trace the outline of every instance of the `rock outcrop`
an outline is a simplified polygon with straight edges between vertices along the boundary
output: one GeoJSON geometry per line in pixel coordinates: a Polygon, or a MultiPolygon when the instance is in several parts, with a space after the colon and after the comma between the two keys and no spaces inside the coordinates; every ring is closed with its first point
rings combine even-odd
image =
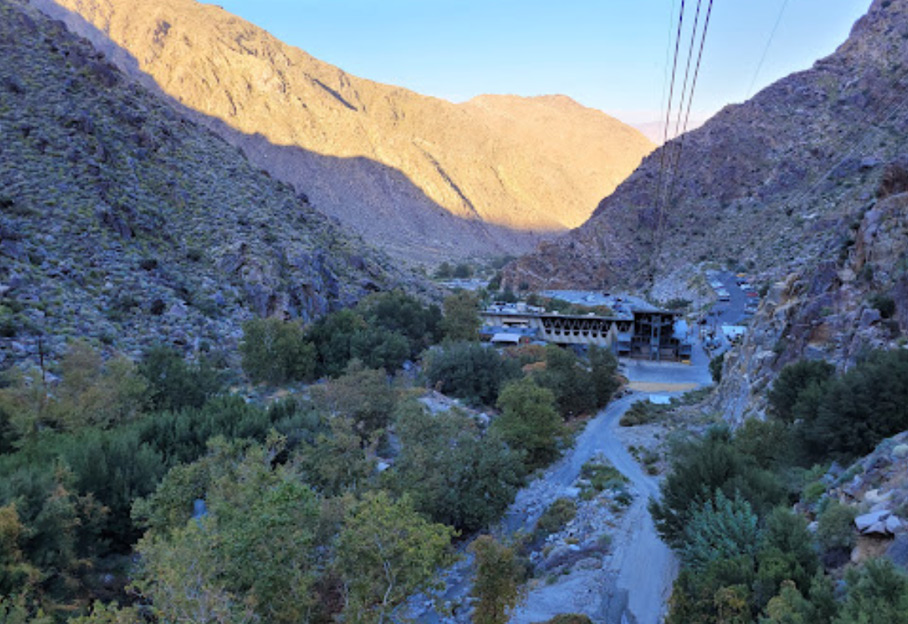
{"type": "Polygon", "coordinates": [[[190,110],[229,141],[241,147],[254,163],[307,193],[315,206],[402,259],[432,262],[478,254],[527,252],[543,233],[577,226],[588,218],[600,198],[614,189],[653,147],[641,133],[600,112],[587,109],[563,97],[519,98],[508,96],[484,96],[460,105],[352,76],[278,40],[262,30],[218,7],[189,0],[32,0],[91,40],[120,66],[150,82],[190,110]]]}
{"type": "Polygon", "coordinates": [[[792,273],[773,285],[757,313],[741,346],[727,356],[719,389],[717,406],[722,406],[729,419],[737,421],[748,413],[760,413],[763,407],[763,391],[783,366],[803,358],[828,360],[843,369],[852,365],[860,355],[871,349],[903,348],[908,324],[908,187],[894,186],[891,181],[908,175],[906,157],[900,157],[883,166],[876,197],[857,206],[849,221],[841,223],[836,229],[841,233],[834,247],[812,264],[792,273]]]}

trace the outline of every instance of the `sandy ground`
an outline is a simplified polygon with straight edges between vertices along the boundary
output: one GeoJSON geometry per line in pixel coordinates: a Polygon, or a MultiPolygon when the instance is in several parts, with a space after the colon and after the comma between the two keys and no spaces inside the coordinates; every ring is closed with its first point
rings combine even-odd
{"type": "Polygon", "coordinates": [[[629,390],[637,392],[654,393],[681,393],[698,388],[698,384],[693,382],[683,383],[638,382],[630,382],[627,386],[629,390]]]}

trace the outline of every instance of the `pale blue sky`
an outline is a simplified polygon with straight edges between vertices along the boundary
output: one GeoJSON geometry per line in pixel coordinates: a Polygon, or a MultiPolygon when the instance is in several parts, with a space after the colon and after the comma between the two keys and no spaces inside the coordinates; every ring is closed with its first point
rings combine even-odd
{"type": "MultiPolygon", "coordinates": [[[[460,102],[482,93],[512,93],[527,96],[560,92],[630,123],[658,120],[664,112],[665,69],[670,30],[676,28],[680,0],[216,0],[223,8],[264,28],[277,37],[355,75],[460,102]]],[[[867,11],[871,0],[715,0],[693,105],[693,117],[704,118],[728,103],[743,101],[750,93],[789,73],[810,67],[815,60],[830,53],[846,38],[854,21],[867,11]],[[768,48],[766,44],[781,13],[781,20],[768,48]],[[767,55],[757,75],[757,68],[765,49],[767,55]]],[[[697,0],[686,0],[685,26],[692,23],[697,0]]],[[[686,29],[681,48],[688,46],[690,33],[686,29]]],[[[702,0],[701,24],[709,1],[702,0]]]]}

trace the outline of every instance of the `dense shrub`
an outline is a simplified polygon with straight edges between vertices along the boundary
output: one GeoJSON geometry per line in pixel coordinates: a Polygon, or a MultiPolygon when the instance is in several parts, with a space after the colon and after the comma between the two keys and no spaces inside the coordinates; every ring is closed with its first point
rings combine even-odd
{"type": "Polygon", "coordinates": [[[771,409],[776,417],[785,422],[792,422],[795,418],[795,408],[803,392],[812,386],[821,386],[834,376],[835,369],[832,365],[824,361],[809,361],[805,360],[787,366],[780,372],[767,396],[771,409]]]}
{"type": "Polygon", "coordinates": [[[654,404],[648,400],[639,400],[634,402],[620,418],[619,424],[626,427],[647,424],[655,421],[667,411],[667,406],[654,404]]]}
{"type": "Polygon", "coordinates": [[[751,505],[758,513],[766,511],[784,500],[785,492],[777,476],[758,466],[754,458],[743,454],[734,446],[730,430],[722,427],[714,427],[709,430],[702,439],[675,445],[671,472],[661,486],[662,500],[651,502],[650,507],[658,531],[671,546],[679,548],[685,544],[685,529],[696,510],[715,498],[717,491],[721,491],[726,498],[740,497],[751,505]]]}
{"type": "Polygon", "coordinates": [[[577,511],[577,505],[572,499],[566,498],[558,498],[549,505],[537,521],[535,526],[534,533],[539,537],[543,538],[551,534],[561,531],[569,522],[575,518],[577,511]]]}

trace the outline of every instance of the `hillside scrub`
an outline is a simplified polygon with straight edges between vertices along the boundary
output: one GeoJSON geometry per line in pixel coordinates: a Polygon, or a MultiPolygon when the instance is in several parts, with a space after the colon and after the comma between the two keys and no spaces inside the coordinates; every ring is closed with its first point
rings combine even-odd
{"type": "Polygon", "coordinates": [[[835,623],[900,621],[906,577],[887,563],[873,562],[847,568],[845,597],[834,593],[831,572],[848,563],[857,536],[854,526],[856,508],[828,499],[800,502],[819,507],[815,533],[807,532],[807,520],[789,509],[802,496],[814,492],[810,485],[818,472],[801,467],[807,460],[826,464],[833,459],[856,456],[891,431],[908,428],[901,420],[906,389],[906,353],[877,351],[840,376],[828,364],[813,362],[797,363],[783,370],[769,394],[772,420],[747,422],[734,433],[724,428],[712,428],[701,437],[675,445],[672,470],[663,483],[661,501],[650,504],[658,531],[679,553],[684,564],[674,588],[668,622],[716,621],[805,622],[835,623]],[[875,591],[870,584],[873,577],[887,590],[875,591]],[[833,436],[829,429],[834,426],[843,428],[833,436]]]}

